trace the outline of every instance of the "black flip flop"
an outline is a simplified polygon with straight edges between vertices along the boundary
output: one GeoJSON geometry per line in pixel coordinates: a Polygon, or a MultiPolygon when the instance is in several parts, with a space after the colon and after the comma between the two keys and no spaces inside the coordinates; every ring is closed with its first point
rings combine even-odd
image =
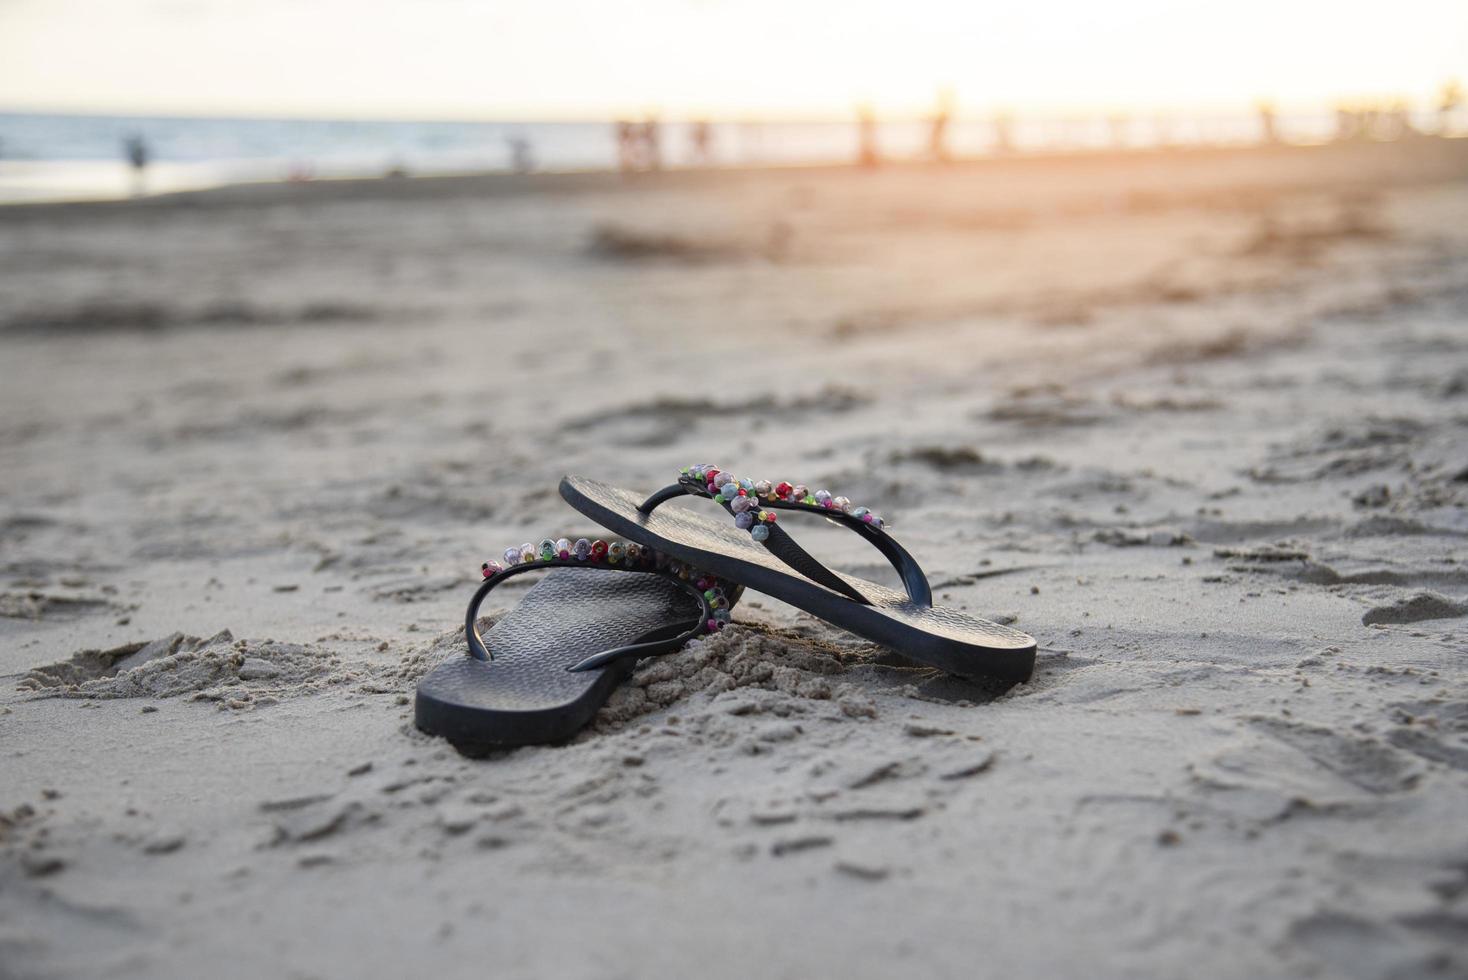
{"type": "Polygon", "coordinates": [[[931,589],[920,566],[892,537],[879,517],[843,498],[784,482],[740,480],[710,464],[686,468],[678,482],[648,497],[591,480],[567,476],[560,483],[561,497],[583,514],[617,534],[690,563],[724,579],[770,595],[916,660],[961,676],[1026,680],[1033,671],[1036,643],[1028,634],[951,609],[933,606],[931,589]],[[776,510],[815,513],[851,529],[881,551],[901,575],[907,594],[829,569],[803,550],[777,521],[776,510]],[[734,517],[734,523],[681,508],[657,509],[663,502],[686,495],[713,500],[734,517]]]}
{"type": "Polygon", "coordinates": [[[507,549],[505,565],[488,561],[482,566],[485,579],[468,606],[465,629],[469,655],[440,665],[419,681],[415,702],[415,725],[429,734],[443,736],[467,753],[507,746],[565,741],[585,725],[640,658],[672,652],[694,637],[723,628],[741,590],[638,544],[563,539],[507,549]],[[512,576],[545,569],[553,569],[481,638],[476,623],[479,607],[489,592],[512,576]]]}

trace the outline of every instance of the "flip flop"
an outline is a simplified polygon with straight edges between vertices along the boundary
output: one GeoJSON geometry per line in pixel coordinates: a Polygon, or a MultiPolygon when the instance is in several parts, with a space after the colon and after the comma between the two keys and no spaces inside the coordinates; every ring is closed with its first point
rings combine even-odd
{"type": "Polygon", "coordinates": [[[441,664],[419,681],[415,702],[415,726],[429,734],[443,736],[467,753],[507,746],[565,741],[586,724],[640,658],[673,652],[695,637],[722,629],[741,590],[637,543],[558,539],[505,550],[504,561],[483,563],[484,580],[469,604],[464,627],[469,655],[441,664]],[[516,575],[552,569],[481,638],[476,621],[481,603],[494,588],[516,575]]]}
{"type": "Polygon", "coordinates": [[[690,563],[724,579],[770,595],[913,659],[961,676],[1026,680],[1033,671],[1036,643],[1028,634],[957,611],[933,605],[931,588],[920,566],[889,533],[882,518],[840,496],[798,485],[739,479],[711,464],[685,468],[678,482],[648,497],[591,480],[568,476],[560,482],[560,495],[578,511],[617,534],[690,563]],[[852,530],[879,550],[898,571],[906,591],[902,592],[829,569],[801,548],[778,520],[776,510],[818,514],[852,530]],[[662,503],[685,495],[714,501],[728,513],[717,518],[684,508],[657,509],[662,503]]]}

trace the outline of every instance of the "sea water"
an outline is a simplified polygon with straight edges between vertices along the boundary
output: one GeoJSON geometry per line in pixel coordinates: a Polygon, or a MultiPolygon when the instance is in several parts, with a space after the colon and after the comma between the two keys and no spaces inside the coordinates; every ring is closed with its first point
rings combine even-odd
{"type": "MultiPolygon", "coordinates": [[[[157,193],[246,181],[493,172],[524,168],[549,171],[606,170],[618,165],[618,144],[611,122],[534,122],[331,120],[0,113],[0,202],[117,198],[138,192],[157,193]],[[150,161],[141,184],[125,159],[125,142],[135,137],[144,141],[150,161]]],[[[1018,119],[1006,125],[983,119],[958,119],[948,128],[947,147],[956,157],[995,153],[1003,140],[1016,151],[1093,149],[1114,146],[1253,142],[1261,137],[1260,121],[1251,114],[1175,117],[1018,119]]],[[[694,147],[692,124],[679,121],[659,125],[660,162],[664,166],[758,166],[845,163],[855,159],[859,140],[854,120],[721,122],[712,124],[706,154],[694,147]]],[[[921,119],[878,123],[875,140],[883,157],[920,158],[928,151],[930,125],[921,119]]],[[[1281,131],[1291,139],[1315,140],[1329,136],[1330,120],[1325,113],[1281,119],[1281,131]]]]}

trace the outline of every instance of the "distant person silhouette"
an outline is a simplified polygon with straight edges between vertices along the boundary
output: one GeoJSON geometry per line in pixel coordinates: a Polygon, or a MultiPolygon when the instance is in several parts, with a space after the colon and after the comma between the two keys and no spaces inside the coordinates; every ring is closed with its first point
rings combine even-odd
{"type": "Polygon", "coordinates": [[[623,120],[616,121],[614,128],[617,145],[618,167],[624,174],[644,170],[659,170],[662,164],[660,124],[655,117],[650,116],[641,123],[623,120]]]}
{"type": "Polygon", "coordinates": [[[133,196],[141,196],[146,190],[146,170],[151,158],[150,148],[142,134],[134,133],[126,137],[123,142],[124,155],[133,172],[133,196]]]}
{"type": "Polygon", "coordinates": [[[1172,121],[1169,117],[1160,114],[1155,116],[1152,122],[1153,140],[1156,146],[1162,148],[1169,148],[1173,143],[1173,130],[1172,121]]]}
{"type": "Polygon", "coordinates": [[[1381,118],[1384,124],[1383,138],[1397,140],[1420,135],[1411,119],[1408,103],[1400,99],[1393,102],[1383,110],[1381,118]]]}
{"type": "Polygon", "coordinates": [[[1013,127],[1013,118],[1009,114],[1000,112],[993,117],[992,124],[994,139],[994,154],[999,155],[1006,155],[1014,152],[1013,127]]]}
{"type": "Polygon", "coordinates": [[[1274,104],[1268,101],[1259,101],[1256,106],[1260,127],[1260,134],[1261,142],[1265,144],[1278,144],[1280,140],[1277,123],[1277,114],[1274,104]]]}
{"type": "Polygon", "coordinates": [[[1110,142],[1113,149],[1121,150],[1126,148],[1129,142],[1130,120],[1125,114],[1116,113],[1108,116],[1107,121],[1110,142]]]}
{"type": "Polygon", "coordinates": [[[636,169],[639,155],[637,149],[638,135],[635,124],[626,120],[617,120],[614,125],[614,129],[617,146],[618,169],[623,173],[628,173],[636,169]]]}
{"type": "Polygon", "coordinates": [[[704,119],[692,122],[689,135],[691,158],[693,162],[706,167],[712,163],[712,129],[710,123],[704,119]]]}
{"type": "Polygon", "coordinates": [[[945,89],[940,92],[934,113],[930,120],[928,147],[929,154],[934,161],[945,163],[952,160],[947,141],[949,129],[954,110],[954,97],[951,90],[945,89]]]}
{"type": "Polygon", "coordinates": [[[517,135],[506,138],[510,153],[510,162],[513,172],[522,174],[531,172],[534,168],[534,159],[532,145],[529,139],[522,135],[517,135]]]}
{"type": "Polygon", "coordinates": [[[1384,112],[1379,106],[1371,105],[1361,111],[1361,137],[1368,139],[1378,136],[1382,132],[1384,112]]]}
{"type": "Polygon", "coordinates": [[[1457,79],[1449,79],[1442,87],[1439,94],[1437,108],[1437,135],[1442,136],[1450,136],[1453,130],[1453,118],[1464,102],[1464,91],[1457,79]]]}
{"type": "Polygon", "coordinates": [[[870,105],[863,104],[857,108],[858,122],[858,164],[863,167],[874,168],[880,164],[880,155],[877,142],[877,124],[874,112],[870,105]]]}
{"type": "Polygon", "coordinates": [[[642,161],[644,168],[650,170],[660,170],[662,165],[661,152],[661,141],[660,124],[655,117],[649,116],[641,126],[641,139],[642,161]]]}

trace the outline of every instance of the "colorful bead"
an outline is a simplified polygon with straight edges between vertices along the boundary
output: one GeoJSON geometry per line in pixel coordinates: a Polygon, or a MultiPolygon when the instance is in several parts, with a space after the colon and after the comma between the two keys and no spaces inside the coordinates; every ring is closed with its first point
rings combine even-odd
{"type": "Polygon", "coordinates": [[[503,557],[507,566],[512,566],[518,564],[521,559],[521,549],[512,547],[506,549],[503,554],[503,557]]]}
{"type": "Polygon", "coordinates": [[[557,553],[556,548],[556,542],[548,538],[542,540],[539,545],[538,550],[539,557],[543,560],[550,560],[556,557],[557,553]]]}
{"type": "Polygon", "coordinates": [[[608,550],[608,543],[599,539],[592,543],[591,550],[591,556],[593,560],[600,561],[606,557],[608,550]]]}
{"type": "Polygon", "coordinates": [[[538,556],[538,552],[534,545],[527,543],[522,544],[520,557],[522,562],[532,562],[536,560],[538,556]]]}
{"type": "Polygon", "coordinates": [[[564,538],[557,539],[554,545],[556,556],[561,559],[567,559],[571,557],[571,543],[568,538],[564,538]]]}
{"type": "Polygon", "coordinates": [[[625,547],[625,555],[629,564],[638,563],[643,556],[644,550],[642,546],[635,543],[627,543],[625,547]]]}
{"type": "Polygon", "coordinates": [[[751,530],[751,537],[756,541],[764,541],[769,537],[770,529],[768,525],[762,524],[757,524],[751,530]]]}
{"type": "Polygon", "coordinates": [[[617,563],[624,557],[625,551],[625,546],[620,541],[614,541],[608,545],[607,558],[610,563],[617,563]]]}
{"type": "Polygon", "coordinates": [[[591,555],[591,543],[588,539],[582,538],[576,541],[572,548],[573,555],[579,560],[585,560],[591,555]]]}
{"type": "MultiPolygon", "coordinates": [[[[806,485],[738,478],[710,464],[695,464],[684,468],[682,482],[686,485],[693,484],[717,502],[726,505],[734,513],[736,526],[752,533],[763,526],[776,523],[778,517],[773,511],[760,509],[761,502],[781,502],[849,514],[875,528],[885,528],[887,524],[867,508],[854,506],[850,498],[834,495],[823,489],[812,492],[806,485]]],[[[756,539],[767,540],[769,533],[767,526],[756,539]]]]}
{"type": "Polygon", "coordinates": [[[489,578],[502,571],[501,566],[495,562],[489,561],[482,564],[482,573],[484,578],[489,578]]]}

